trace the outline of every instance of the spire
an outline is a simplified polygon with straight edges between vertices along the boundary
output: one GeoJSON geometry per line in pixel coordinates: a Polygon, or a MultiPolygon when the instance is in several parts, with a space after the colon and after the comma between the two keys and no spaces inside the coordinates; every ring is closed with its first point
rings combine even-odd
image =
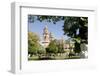
{"type": "Polygon", "coordinates": [[[48,28],[49,27],[45,26],[43,31],[45,32],[42,34],[49,34],[48,28]]]}

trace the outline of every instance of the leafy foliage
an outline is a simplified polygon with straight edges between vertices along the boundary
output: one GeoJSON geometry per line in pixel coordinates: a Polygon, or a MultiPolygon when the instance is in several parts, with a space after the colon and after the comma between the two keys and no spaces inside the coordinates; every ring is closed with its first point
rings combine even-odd
{"type": "Polygon", "coordinates": [[[80,41],[83,41],[83,39],[86,44],[88,40],[87,41],[88,37],[88,18],[86,17],[67,17],[64,23],[63,30],[64,30],[64,34],[66,34],[72,38],[80,39],[80,41]]]}
{"type": "Polygon", "coordinates": [[[56,40],[57,45],[58,49],[58,53],[64,53],[64,46],[63,48],[64,44],[63,46],[63,41],[61,40],[56,40]]]}
{"type": "Polygon", "coordinates": [[[46,49],[46,52],[49,53],[55,53],[55,55],[58,51],[58,48],[55,40],[52,40],[49,45],[46,49]]]}
{"type": "Polygon", "coordinates": [[[76,40],[75,45],[74,52],[76,53],[80,53],[81,52],[80,43],[79,44],[76,40]]]}
{"type": "Polygon", "coordinates": [[[39,49],[39,36],[36,34],[32,32],[28,32],[28,53],[32,55],[32,54],[36,54],[38,49],[39,49]]]}
{"type": "Polygon", "coordinates": [[[64,20],[66,18],[63,16],[45,16],[47,15],[42,16],[38,15],[36,16],[32,15],[28,15],[28,21],[30,22],[34,22],[35,20],[39,20],[41,22],[45,20],[48,22],[53,22],[51,23],[57,24],[55,23],[61,20],[64,20]]]}
{"type": "Polygon", "coordinates": [[[40,54],[46,54],[46,51],[44,47],[40,45],[39,45],[37,53],[40,54]]]}

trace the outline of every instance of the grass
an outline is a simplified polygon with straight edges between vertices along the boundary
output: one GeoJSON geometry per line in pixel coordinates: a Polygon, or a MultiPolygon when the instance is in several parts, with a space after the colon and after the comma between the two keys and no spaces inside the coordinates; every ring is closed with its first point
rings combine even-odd
{"type": "Polygon", "coordinates": [[[28,58],[29,61],[34,60],[58,60],[71,59],[80,59],[80,56],[74,56],[68,57],[70,56],[65,56],[61,55],[63,56],[57,56],[53,57],[55,56],[43,57],[39,58],[38,56],[33,56],[28,58]]]}
{"type": "Polygon", "coordinates": [[[40,58],[37,56],[31,56],[33,57],[29,57],[28,60],[38,60],[40,58]]]}
{"type": "Polygon", "coordinates": [[[82,57],[78,56],[74,56],[67,58],[68,59],[80,59],[82,57]]]}

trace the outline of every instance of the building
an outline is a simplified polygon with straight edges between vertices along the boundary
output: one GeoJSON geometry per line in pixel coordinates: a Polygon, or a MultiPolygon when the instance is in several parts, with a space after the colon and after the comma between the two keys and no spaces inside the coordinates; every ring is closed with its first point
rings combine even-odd
{"type": "Polygon", "coordinates": [[[42,45],[46,48],[49,44],[52,39],[53,41],[53,38],[52,33],[48,31],[48,27],[46,25],[45,28],[43,30],[43,40],[42,45]]]}

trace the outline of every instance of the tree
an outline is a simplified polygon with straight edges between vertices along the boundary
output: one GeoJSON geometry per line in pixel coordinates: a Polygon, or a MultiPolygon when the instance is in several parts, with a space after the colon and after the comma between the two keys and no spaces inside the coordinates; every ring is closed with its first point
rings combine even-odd
{"type": "Polygon", "coordinates": [[[80,40],[80,42],[83,42],[84,41],[84,43],[87,43],[89,41],[87,40],[88,39],[88,18],[87,17],[67,17],[64,23],[63,30],[64,30],[64,34],[66,34],[72,38],[77,41],[77,40],[80,40]],[[76,39],[78,39],[76,40],[76,39]]]}
{"type": "Polygon", "coordinates": [[[39,49],[39,44],[40,46],[39,41],[40,40],[38,35],[32,32],[28,32],[28,55],[29,53],[32,57],[33,54],[37,54],[37,50],[39,49]]]}
{"type": "Polygon", "coordinates": [[[61,53],[59,54],[64,53],[64,44],[62,40],[56,40],[57,45],[58,49],[58,53],[61,53]]]}
{"type": "Polygon", "coordinates": [[[58,52],[58,48],[55,40],[52,40],[49,45],[46,49],[46,52],[49,54],[56,54],[58,52]]]}
{"type": "Polygon", "coordinates": [[[75,43],[74,52],[76,53],[80,53],[81,52],[80,43],[79,44],[76,40],[75,43]]]}
{"type": "Polygon", "coordinates": [[[46,52],[45,48],[41,45],[39,45],[38,50],[39,51],[37,51],[39,55],[44,54],[46,54],[46,52]]]}
{"type": "Polygon", "coordinates": [[[67,18],[65,22],[63,27],[64,27],[63,31],[64,29],[64,34],[66,34],[72,38],[73,38],[73,39],[75,43],[74,52],[76,53],[80,53],[81,51],[80,45],[83,43],[87,44],[88,42],[88,18],[86,17],[71,17],[67,18]]]}
{"type": "Polygon", "coordinates": [[[53,22],[51,23],[57,24],[55,23],[61,20],[64,20],[66,18],[63,16],[47,16],[43,15],[45,16],[38,15],[36,16],[32,15],[28,15],[28,22],[32,23],[36,20],[37,20],[41,22],[45,20],[48,22],[53,22]]]}

